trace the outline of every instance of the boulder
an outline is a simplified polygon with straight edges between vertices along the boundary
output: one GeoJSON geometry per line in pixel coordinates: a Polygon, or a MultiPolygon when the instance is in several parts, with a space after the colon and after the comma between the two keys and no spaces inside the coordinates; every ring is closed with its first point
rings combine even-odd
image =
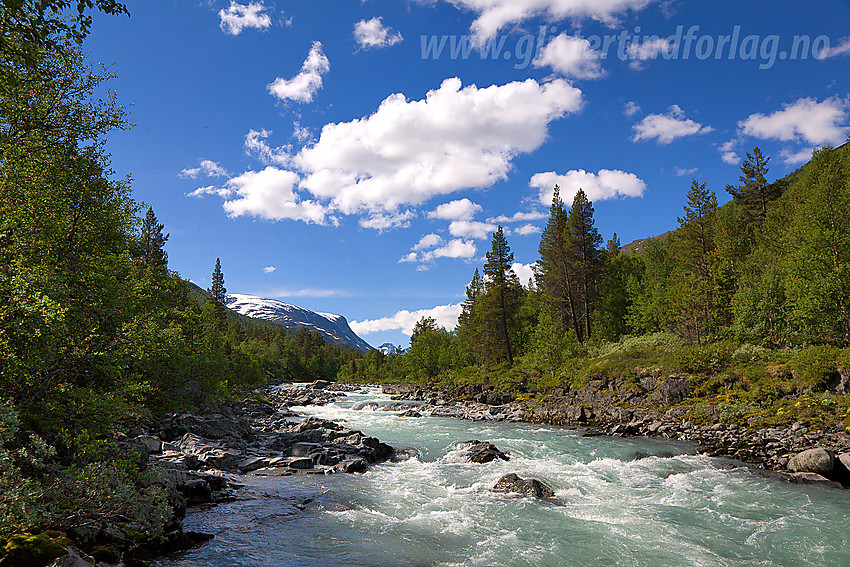
{"type": "Polygon", "coordinates": [[[552,498],[556,495],[550,487],[535,479],[523,479],[513,472],[502,477],[494,486],[492,491],[502,493],[516,493],[535,498],[552,498]]]}
{"type": "Polygon", "coordinates": [[[226,448],[192,434],[188,433],[181,438],[177,444],[181,451],[188,454],[197,456],[198,461],[202,464],[215,469],[233,472],[238,472],[239,468],[238,464],[242,459],[242,455],[237,451],[226,448]]]}
{"type": "Polygon", "coordinates": [[[654,398],[666,405],[676,405],[684,400],[693,396],[693,391],[689,382],[686,378],[672,377],[672,376],[660,383],[654,394],[654,398]]]}
{"type": "Polygon", "coordinates": [[[180,413],[167,415],[159,425],[161,438],[169,441],[177,439],[188,433],[209,439],[240,439],[249,438],[252,433],[252,428],[244,417],[228,416],[221,414],[212,414],[200,416],[188,413],[180,413]]]}
{"type": "Polygon", "coordinates": [[[304,457],[294,459],[289,462],[289,466],[290,468],[302,470],[311,469],[315,466],[312,458],[304,457]]]}
{"type": "Polygon", "coordinates": [[[509,461],[509,456],[500,450],[494,445],[488,442],[474,440],[459,443],[458,448],[463,450],[469,462],[478,463],[482,464],[491,462],[496,459],[500,459],[505,461],[509,461]]]}
{"type": "Polygon", "coordinates": [[[56,559],[49,567],[96,567],[96,561],[90,556],[72,546],[67,547],[67,554],[56,559]]]}
{"type": "Polygon", "coordinates": [[[142,446],[151,454],[157,454],[163,451],[163,444],[161,440],[155,437],[147,435],[140,435],[133,439],[134,444],[142,446]]]}
{"type": "Polygon", "coordinates": [[[804,451],[793,456],[788,463],[788,470],[795,473],[815,473],[827,477],[829,477],[833,471],[835,464],[835,457],[831,452],[823,448],[818,447],[804,451]]]}

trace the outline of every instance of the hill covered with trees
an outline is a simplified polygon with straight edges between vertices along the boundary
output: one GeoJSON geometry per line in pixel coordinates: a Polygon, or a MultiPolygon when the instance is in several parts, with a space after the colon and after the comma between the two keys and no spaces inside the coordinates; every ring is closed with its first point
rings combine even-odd
{"type": "Polygon", "coordinates": [[[533,286],[523,289],[511,270],[512,254],[502,231],[495,232],[482,274],[476,270],[469,285],[457,328],[450,333],[427,318],[417,323],[406,355],[385,357],[377,352],[344,366],[339,379],[401,381],[449,387],[481,386],[525,397],[578,388],[597,378],[616,378],[616,382],[640,393],[639,375],[646,373],[686,374],[695,387],[695,399],[708,405],[726,404],[735,420],[754,423],[809,418],[836,425],[844,422],[850,407],[845,396],[834,396],[828,389],[850,376],[850,145],[816,150],[810,163],[784,178],[769,183],[769,159],[756,147],[742,164],[739,184],[725,188],[733,200],[719,207],[716,193],[707,182],[692,181],[675,232],[622,247],[615,234],[605,245],[595,225],[593,206],[581,190],[567,208],[556,188],[546,229],[542,232],[533,286]]]}

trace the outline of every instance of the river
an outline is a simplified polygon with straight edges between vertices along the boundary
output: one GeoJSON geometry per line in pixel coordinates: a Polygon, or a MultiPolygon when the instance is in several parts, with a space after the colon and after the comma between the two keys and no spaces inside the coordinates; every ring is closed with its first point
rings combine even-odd
{"type": "Polygon", "coordinates": [[[760,477],[729,461],[697,455],[688,445],[643,439],[584,437],[577,431],[565,428],[508,423],[481,423],[439,418],[403,418],[392,412],[351,409],[365,401],[389,402],[389,397],[372,388],[368,393],[353,393],[331,405],[294,408],[299,413],[337,421],[400,448],[411,448],[415,457],[400,462],[375,465],[366,474],[281,477],[246,477],[246,487],[254,498],[188,512],[184,528],[216,535],[204,546],[157,562],[160,567],[307,566],[630,566],[850,566],[850,497],[839,490],[792,485],[760,477]],[[557,491],[554,501],[539,501],[490,492],[499,477],[510,472],[543,481],[557,491]],[[488,441],[510,454],[511,461],[482,464],[465,463],[455,443],[473,439],[488,441]],[[301,511],[292,505],[311,500],[301,511]]]}

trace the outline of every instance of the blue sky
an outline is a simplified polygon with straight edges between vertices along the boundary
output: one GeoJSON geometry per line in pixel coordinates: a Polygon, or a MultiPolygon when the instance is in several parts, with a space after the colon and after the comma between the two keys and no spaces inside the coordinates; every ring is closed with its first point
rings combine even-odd
{"type": "Polygon", "coordinates": [[[152,206],[171,236],[167,246],[171,268],[206,288],[216,258],[220,256],[227,290],[274,298],[317,311],[341,313],[368,343],[407,344],[410,327],[425,313],[451,328],[472,272],[482,264],[494,226],[504,224],[523,280],[530,274],[555,182],[568,200],[581,186],[595,203],[597,225],[606,240],[616,231],[622,243],[674,229],[692,178],[708,181],[722,203],[729,199],[723,187],[738,180],[740,159],[757,144],[770,158],[771,178],[781,177],[805,162],[813,147],[844,142],[850,132],[850,6],[847,0],[790,1],[548,0],[304,0],[130,2],[129,18],[98,17],[85,47],[92,60],[106,63],[119,76],[109,84],[129,110],[134,128],[110,135],[108,146],[117,175],[131,174],[136,198],[152,206]]]}

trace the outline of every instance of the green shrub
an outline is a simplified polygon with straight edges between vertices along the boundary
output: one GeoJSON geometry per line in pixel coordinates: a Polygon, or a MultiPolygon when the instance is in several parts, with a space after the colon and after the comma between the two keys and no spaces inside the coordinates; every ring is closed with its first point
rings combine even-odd
{"type": "Polygon", "coordinates": [[[20,567],[42,567],[50,563],[55,559],[66,554],[66,548],[71,543],[63,534],[56,532],[46,532],[38,535],[22,534],[15,534],[8,538],[3,549],[5,553],[4,564],[13,565],[20,567]]]}
{"type": "Polygon", "coordinates": [[[839,370],[839,359],[843,358],[842,350],[829,345],[817,345],[800,350],[792,360],[790,364],[799,389],[803,391],[809,390],[816,391],[822,390],[831,376],[839,370]]]}
{"type": "Polygon", "coordinates": [[[732,362],[732,358],[738,347],[736,343],[729,341],[720,342],[701,345],[694,345],[683,347],[676,353],[675,364],[680,370],[691,374],[699,374],[708,375],[717,374],[728,368],[732,362]]]}

